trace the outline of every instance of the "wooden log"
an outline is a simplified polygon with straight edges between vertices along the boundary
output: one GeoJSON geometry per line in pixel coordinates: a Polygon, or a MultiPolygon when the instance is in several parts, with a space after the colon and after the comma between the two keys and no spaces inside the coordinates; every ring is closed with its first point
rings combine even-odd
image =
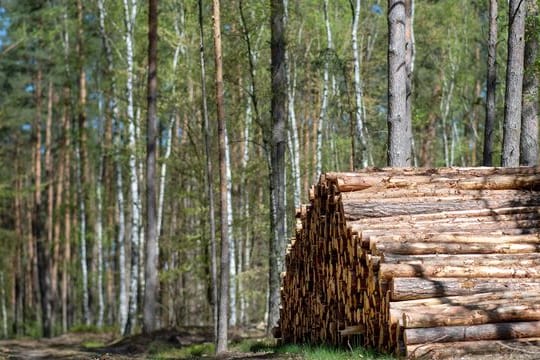
{"type": "Polygon", "coordinates": [[[510,243],[525,244],[536,244],[540,243],[540,238],[539,234],[507,235],[498,233],[490,235],[474,234],[430,233],[422,233],[418,234],[384,235],[365,236],[362,240],[362,243],[377,243],[388,242],[392,243],[415,242],[427,242],[431,243],[435,242],[458,243],[491,243],[506,244],[510,243]]]}
{"type": "Polygon", "coordinates": [[[536,297],[513,301],[510,305],[506,299],[506,301],[499,303],[485,303],[464,305],[448,304],[429,307],[411,307],[406,309],[393,309],[390,305],[390,321],[401,325],[408,328],[422,328],[444,326],[469,325],[476,325],[490,323],[517,321],[531,321],[540,320],[540,297],[536,297]]]}
{"type": "Polygon", "coordinates": [[[326,173],[326,179],[336,183],[340,192],[359,191],[378,186],[386,188],[399,188],[414,187],[420,184],[439,184],[442,186],[452,187],[465,190],[495,190],[518,189],[537,189],[540,185],[540,176],[536,173],[529,174],[519,173],[503,174],[499,173],[476,176],[473,174],[461,173],[454,173],[450,172],[446,173],[439,172],[428,175],[423,169],[422,172],[405,174],[394,171],[373,173],[326,173]]]}
{"type": "Polygon", "coordinates": [[[446,254],[506,254],[529,253],[536,253],[540,251],[540,244],[522,244],[470,243],[426,243],[421,242],[417,243],[376,243],[371,245],[370,249],[374,254],[379,255],[385,253],[394,254],[411,255],[446,254]]]}
{"type": "Polygon", "coordinates": [[[408,359],[434,359],[459,358],[468,355],[478,355],[491,353],[495,354],[504,353],[509,353],[520,354],[531,357],[535,355],[540,355],[540,336],[533,338],[527,338],[507,340],[493,340],[471,341],[457,342],[433,343],[410,345],[406,347],[406,355],[408,359]]]}
{"type": "Polygon", "coordinates": [[[403,336],[405,345],[410,345],[426,343],[439,342],[473,341],[490,340],[499,339],[500,340],[540,337],[540,321],[531,321],[529,322],[514,322],[487,324],[466,326],[451,326],[424,328],[418,328],[404,329],[403,336]]]}
{"type": "Polygon", "coordinates": [[[379,276],[384,279],[389,280],[396,277],[456,277],[479,278],[490,278],[494,277],[503,278],[540,278],[540,266],[520,266],[517,264],[502,266],[476,266],[472,267],[466,266],[439,265],[405,264],[383,264],[380,265],[379,276]]]}
{"type": "Polygon", "coordinates": [[[480,304],[509,302],[532,298],[536,298],[540,295],[535,292],[529,293],[518,291],[505,291],[503,292],[498,292],[480,293],[469,295],[442,297],[392,302],[391,301],[390,306],[395,309],[404,309],[422,307],[445,306],[449,304],[462,305],[471,305],[480,304]]]}
{"type": "Polygon", "coordinates": [[[467,266],[486,265],[494,266],[497,265],[502,265],[510,263],[518,263],[522,266],[529,265],[540,265],[540,253],[499,254],[456,254],[458,255],[442,254],[412,255],[402,255],[390,253],[385,253],[379,257],[380,261],[389,264],[434,264],[457,265],[467,266]]]}
{"type": "Polygon", "coordinates": [[[346,219],[352,221],[366,218],[398,216],[403,215],[424,214],[444,212],[452,212],[461,211],[465,209],[488,210],[502,208],[513,208],[519,206],[536,206],[540,205],[540,199],[534,194],[528,193],[525,195],[506,196],[496,195],[488,195],[484,196],[472,195],[456,195],[443,197],[435,196],[427,196],[415,197],[412,195],[405,198],[401,198],[361,200],[344,198],[343,205],[346,219]]]}
{"type": "Polygon", "coordinates": [[[485,278],[438,278],[398,277],[393,279],[388,283],[392,301],[398,301],[429,298],[447,296],[455,296],[470,295],[479,293],[513,291],[519,291],[523,293],[540,293],[540,279],[485,278]]]}

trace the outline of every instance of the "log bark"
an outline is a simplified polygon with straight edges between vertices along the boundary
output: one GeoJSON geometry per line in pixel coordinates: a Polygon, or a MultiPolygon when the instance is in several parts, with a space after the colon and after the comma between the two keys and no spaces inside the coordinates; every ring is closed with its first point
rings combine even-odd
{"type": "Polygon", "coordinates": [[[519,264],[500,266],[481,266],[471,267],[467,266],[435,265],[384,264],[383,264],[380,265],[379,275],[381,278],[389,280],[395,277],[460,277],[483,278],[487,277],[514,278],[536,278],[540,277],[540,266],[520,266],[519,264]]]}
{"type": "Polygon", "coordinates": [[[535,321],[540,320],[540,305],[538,304],[539,298],[535,298],[516,301],[509,304],[507,299],[504,303],[489,303],[465,305],[459,305],[447,304],[440,306],[435,306],[427,308],[423,307],[415,307],[404,310],[390,308],[390,316],[391,322],[396,322],[407,328],[425,328],[443,326],[454,326],[477,325],[491,323],[518,321],[535,321]]]}
{"type": "Polygon", "coordinates": [[[391,301],[398,301],[433,298],[433,297],[450,296],[471,295],[477,293],[493,292],[512,291],[520,291],[524,293],[540,293],[540,279],[530,279],[488,278],[423,278],[409,277],[399,278],[400,277],[391,279],[388,288],[391,293],[391,301]]]}
{"type": "Polygon", "coordinates": [[[504,244],[468,243],[464,244],[460,243],[427,243],[420,242],[416,243],[376,243],[371,245],[370,248],[373,254],[391,254],[412,255],[435,254],[507,254],[530,253],[535,253],[540,251],[540,244],[504,244]]]}
{"type": "Polygon", "coordinates": [[[404,341],[406,345],[420,344],[431,342],[477,341],[498,339],[502,340],[524,338],[540,337],[540,321],[533,321],[529,322],[518,322],[489,324],[466,326],[452,326],[427,328],[409,329],[404,329],[404,341]]]}
{"type": "Polygon", "coordinates": [[[408,359],[424,359],[429,358],[433,359],[450,358],[459,358],[465,355],[495,353],[513,353],[534,354],[538,354],[538,346],[540,346],[540,338],[527,338],[507,340],[492,340],[436,343],[421,344],[415,345],[410,345],[406,347],[406,354],[408,359]]]}

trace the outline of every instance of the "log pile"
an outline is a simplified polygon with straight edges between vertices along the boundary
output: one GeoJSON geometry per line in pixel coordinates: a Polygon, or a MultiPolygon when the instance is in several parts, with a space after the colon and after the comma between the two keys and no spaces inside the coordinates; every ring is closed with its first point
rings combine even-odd
{"type": "Polygon", "coordinates": [[[371,169],[356,173],[326,173],[310,191],[310,203],[298,209],[295,235],[288,246],[285,260],[286,272],[282,274],[281,317],[275,334],[282,342],[342,345],[353,343],[409,358],[432,357],[496,351],[510,351],[540,344],[540,168],[444,168],[440,169],[371,169]]]}

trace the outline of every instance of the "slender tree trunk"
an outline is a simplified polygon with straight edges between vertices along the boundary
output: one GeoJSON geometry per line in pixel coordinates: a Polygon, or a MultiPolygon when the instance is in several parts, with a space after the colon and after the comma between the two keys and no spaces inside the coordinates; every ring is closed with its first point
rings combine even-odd
{"type": "Polygon", "coordinates": [[[221,228],[220,232],[221,238],[221,265],[219,309],[218,333],[217,346],[216,351],[218,354],[227,351],[227,343],[229,288],[229,275],[230,271],[229,254],[228,223],[227,171],[226,168],[226,130],[224,106],[223,69],[222,63],[220,3],[219,0],[213,0],[213,20],[214,42],[214,56],[216,72],[215,76],[216,96],[217,118],[218,126],[220,177],[220,208],[221,228]]]}
{"type": "Polygon", "coordinates": [[[483,166],[492,166],[494,135],[496,115],[496,66],[497,28],[498,0],[490,0],[489,5],[489,25],[488,50],[486,96],[486,114],[484,130],[483,166]]]}
{"type": "Polygon", "coordinates": [[[354,79],[353,84],[355,96],[355,105],[354,109],[356,132],[355,136],[358,140],[358,142],[354,141],[354,143],[358,143],[360,147],[360,159],[356,159],[356,150],[353,151],[353,161],[354,167],[357,167],[360,163],[362,167],[367,167],[368,163],[367,148],[367,143],[364,131],[365,124],[364,123],[362,108],[362,98],[363,96],[361,78],[361,65],[360,61],[361,57],[359,53],[358,44],[358,31],[360,19],[361,0],[356,0],[354,6],[351,4],[353,12],[353,20],[351,32],[351,41],[353,57],[354,79]]]}
{"type": "Polygon", "coordinates": [[[528,166],[536,166],[538,162],[538,95],[539,77],[537,64],[538,56],[538,32],[540,27],[538,25],[538,4],[536,0],[526,0],[527,6],[526,29],[525,37],[523,93],[522,103],[523,107],[522,112],[520,146],[520,164],[528,166]]]}
{"type": "Polygon", "coordinates": [[[200,49],[199,56],[201,71],[201,102],[203,118],[203,127],[205,154],[205,173],[206,189],[209,207],[208,212],[210,228],[210,245],[211,279],[211,297],[213,313],[214,331],[215,343],[217,344],[219,335],[218,332],[219,313],[218,302],[218,295],[217,291],[218,287],[217,273],[216,240],[215,208],[213,186],[213,174],[211,154],[210,134],[208,112],[206,86],[206,73],[204,43],[203,10],[202,0],[198,0],[198,10],[200,49]]]}
{"type": "Polygon", "coordinates": [[[504,128],[503,137],[502,160],[502,166],[518,166],[520,157],[519,149],[521,126],[523,69],[524,57],[524,36],[526,12],[526,0],[509,0],[509,17],[508,52],[506,82],[504,128]]]}
{"type": "Polygon", "coordinates": [[[404,2],[399,0],[389,0],[388,5],[388,26],[389,32],[388,55],[388,165],[395,167],[405,167],[411,165],[411,126],[407,112],[407,80],[406,57],[406,39],[405,35],[406,11],[404,2]]]}
{"type": "Polygon", "coordinates": [[[156,330],[158,317],[158,310],[159,282],[158,278],[159,266],[159,248],[157,231],[156,204],[156,149],[157,127],[157,50],[158,40],[157,36],[158,22],[158,0],[149,0],[149,23],[148,39],[149,43],[148,56],[148,86],[147,90],[148,98],[147,127],[147,179],[146,183],[147,189],[146,193],[147,197],[146,201],[147,209],[146,242],[145,282],[143,320],[145,333],[150,333],[156,330]]]}
{"type": "Polygon", "coordinates": [[[63,103],[64,131],[65,135],[65,175],[63,179],[65,190],[64,207],[65,205],[64,220],[64,238],[62,262],[62,282],[61,286],[62,318],[62,326],[63,332],[67,332],[69,327],[68,314],[68,287],[70,282],[69,267],[71,260],[71,233],[72,217],[71,174],[71,129],[72,129],[68,111],[70,92],[69,88],[65,87],[63,93],[64,96],[63,103]]]}
{"type": "Polygon", "coordinates": [[[48,282],[47,297],[47,307],[49,312],[51,326],[55,325],[55,305],[56,279],[54,276],[53,269],[56,259],[51,251],[53,243],[54,199],[54,180],[53,165],[52,144],[53,100],[53,86],[50,79],[48,83],[47,100],[47,114],[46,121],[45,144],[45,179],[47,179],[47,209],[46,228],[47,234],[46,243],[48,248],[47,253],[49,257],[47,271],[48,282]]]}
{"type": "Polygon", "coordinates": [[[411,152],[412,162],[415,167],[417,163],[414,138],[412,134],[412,96],[413,76],[415,52],[414,31],[414,0],[405,0],[406,21],[405,25],[406,57],[406,112],[406,121],[409,125],[408,130],[410,132],[406,135],[410,138],[411,144],[411,152]]]}
{"type": "Polygon", "coordinates": [[[271,84],[272,88],[271,109],[272,126],[270,195],[271,203],[271,228],[269,274],[269,292],[267,333],[271,331],[277,324],[279,317],[280,295],[280,275],[283,268],[283,262],[286,239],[285,230],[286,213],[285,204],[285,161],[286,139],[286,123],[287,111],[286,107],[287,93],[285,52],[286,44],[285,36],[286,32],[284,21],[284,5],[283,0],[271,0],[271,84]]]}
{"type": "Polygon", "coordinates": [[[321,105],[317,135],[316,160],[316,169],[315,176],[319,176],[322,172],[322,153],[323,131],[326,125],[328,108],[329,68],[330,57],[333,49],[332,36],[328,12],[328,0],[324,0],[323,9],[324,7],[324,17],[327,39],[327,47],[325,53],[325,60],[323,74],[323,85],[321,105]]]}
{"type": "Polygon", "coordinates": [[[91,321],[91,315],[89,293],[87,255],[87,214],[86,203],[87,199],[86,192],[86,184],[88,171],[86,170],[88,160],[86,155],[87,151],[86,118],[86,101],[87,95],[86,72],[84,67],[83,30],[83,7],[82,0],[77,0],[77,17],[78,21],[77,44],[77,53],[79,60],[79,80],[78,119],[78,141],[76,146],[77,168],[77,181],[79,209],[79,217],[80,254],[82,281],[83,304],[83,320],[86,325],[90,325],[91,321]]]}
{"type": "Polygon", "coordinates": [[[123,330],[123,334],[130,334],[135,327],[138,306],[138,287],[139,269],[140,233],[141,224],[140,219],[140,209],[139,182],[135,147],[137,142],[134,107],[133,91],[134,75],[134,61],[133,46],[134,28],[137,9],[137,2],[134,0],[124,0],[125,25],[126,31],[125,37],[126,41],[127,79],[126,87],[127,103],[127,113],[129,145],[129,163],[130,183],[131,205],[132,216],[131,217],[131,271],[128,315],[125,328],[123,330]]]}
{"type": "Polygon", "coordinates": [[[45,337],[51,337],[52,333],[51,312],[49,299],[50,283],[48,244],[46,239],[43,235],[43,230],[44,226],[42,218],[42,167],[41,162],[42,140],[41,132],[42,126],[41,114],[42,92],[41,88],[42,82],[42,70],[38,69],[35,85],[36,107],[36,123],[35,146],[34,154],[35,158],[34,183],[35,187],[34,200],[34,210],[32,214],[32,230],[35,241],[37,260],[37,269],[41,310],[42,335],[45,337]]]}
{"type": "Polygon", "coordinates": [[[7,325],[8,321],[7,316],[6,299],[5,286],[4,273],[0,271],[0,306],[2,317],[2,330],[3,338],[7,338],[8,336],[8,327],[7,325]]]}

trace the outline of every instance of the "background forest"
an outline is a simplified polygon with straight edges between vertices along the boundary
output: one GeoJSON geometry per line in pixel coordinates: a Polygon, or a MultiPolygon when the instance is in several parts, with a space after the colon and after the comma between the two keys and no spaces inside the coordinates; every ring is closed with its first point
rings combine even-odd
{"type": "MultiPolygon", "coordinates": [[[[55,335],[81,325],[113,328],[123,333],[137,332],[141,325],[142,294],[144,289],[146,105],[148,27],[146,2],[134,1],[0,0],[0,254],[0,337],[55,335]],[[40,291],[40,280],[49,291],[40,291]]],[[[219,234],[212,226],[208,181],[216,200],[219,196],[217,171],[207,178],[208,163],[217,170],[218,154],[212,32],[212,4],[208,1],[184,0],[162,0],[159,5],[158,96],[157,232],[159,241],[159,327],[213,324],[213,245],[219,234]],[[202,98],[207,99],[209,115],[209,158],[205,151],[205,121],[202,98]],[[201,34],[204,39],[205,81],[201,73],[201,34]]],[[[306,0],[287,3],[288,113],[286,163],[287,235],[294,231],[294,209],[306,201],[309,187],[323,171],[343,171],[386,164],[387,122],[387,63],[388,33],[386,1],[306,0]],[[355,77],[355,49],[357,44],[359,76],[355,77]],[[356,32],[354,10],[359,9],[356,32]]],[[[268,308],[269,240],[271,236],[269,186],[271,117],[270,40],[270,3],[256,0],[233,0],[220,3],[225,95],[228,230],[230,250],[230,326],[265,326],[268,308]]],[[[414,50],[412,73],[413,166],[473,166],[482,164],[489,20],[487,0],[415,0],[414,5],[414,50]]],[[[494,165],[500,165],[504,100],[508,2],[500,1],[498,11],[497,79],[494,165]]]]}

